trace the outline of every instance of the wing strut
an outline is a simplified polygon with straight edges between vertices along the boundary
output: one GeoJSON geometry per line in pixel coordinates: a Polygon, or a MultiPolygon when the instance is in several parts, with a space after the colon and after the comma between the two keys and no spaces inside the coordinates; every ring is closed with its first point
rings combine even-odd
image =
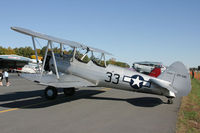
{"type": "Polygon", "coordinates": [[[106,54],[102,53],[104,60],[105,67],[107,67],[107,65],[105,55],[106,54]]]}
{"type": "Polygon", "coordinates": [[[60,53],[63,58],[63,45],[64,44],[60,43],[60,53]]]}
{"type": "Polygon", "coordinates": [[[50,40],[49,42],[48,40],[47,45],[45,52],[45,56],[43,62],[42,68],[41,77],[42,77],[44,70],[44,68],[46,61],[48,50],[50,44],[50,40]]]}
{"type": "Polygon", "coordinates": [[[38,69],[40,72],[39,67],[39,62],[38,57],[37,50],[34,37],[32,35],[32,40],[35,52],[36,58],[38,69]]]}
{"type": "Polygon", "coordinates": [[[75,58],[77,48],[75,47],[74,46],[73,55],[72,62],[75,58]]]}
{"type": "Polygon", "coordinates": [[[53,60],[55,71],[56,71],[57,79],[59,79],[59,76],[56,62],[54,52],[53,53],[52,41],[50,41],[50,45],[52,54],[53,60]]]}

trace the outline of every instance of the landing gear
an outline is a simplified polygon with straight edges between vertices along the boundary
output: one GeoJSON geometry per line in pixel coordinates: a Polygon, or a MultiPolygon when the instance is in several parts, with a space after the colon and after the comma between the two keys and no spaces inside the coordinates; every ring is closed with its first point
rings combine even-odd
{"type": "Polygon", "coordinates": [[[173,99],[172,98],[168,98],[167,104],[173,104],[173,99]]]}
{"type": "Polygon", "coordinates": [[[75,88],[63,88],[63,93],[64,91],[65,96],[71,96],[75,94],[75,88]]]}
{"type": "MultiPolygon", "coordinates": [[[[57,89],[57,88],[50,86],[48,86],[45,90],[44,92],[45,94],[46,99],[51,100],[55,99],[57,96],[57,92],[58,94],[57,89]]],[[[75,88],[63,88],[63,93],[64,91],[65,96],[71,96],[75,94],[75,88]]]]}
{"type": "Polygon", "coordinates": [[[49,86],[45,89],[45,97],[50,100],[55,99],[57,96],[57,89],[55,87],[49,86]]]}

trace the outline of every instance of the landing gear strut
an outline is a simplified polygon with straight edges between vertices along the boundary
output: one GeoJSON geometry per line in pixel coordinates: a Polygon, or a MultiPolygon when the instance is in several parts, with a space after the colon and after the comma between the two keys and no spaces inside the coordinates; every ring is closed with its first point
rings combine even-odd
{"type": "Polygon", "coordinates": [[[167,105],[168,104],[173,104],[173,99],[168,97],[167,105]]]}
{"type": "Polygon", "coordinates": [[[49,86],[45,89],[45,97],[50,100],[55,99],[57,96],[57,89],[55,87],[49,86]]]}
{"type": "MultiPolygon", "coordinates": [[[[48,86],[45,90],[44,92],[45,94],[46,99],[51,100],[55,99],[57,96],[57,92],[58,94],[57,89],[57,88],[50,86],[48,86]]],[[[75,94],[75,88],[63,88],[63,93],[64,91],[65,96],[71,96],[75,94]]]]}
{"type": "Polygon", "coordinates": [[[71,96],[75,94],[75,88],[63,88],[63,89],[65,96],[71,96]]]}

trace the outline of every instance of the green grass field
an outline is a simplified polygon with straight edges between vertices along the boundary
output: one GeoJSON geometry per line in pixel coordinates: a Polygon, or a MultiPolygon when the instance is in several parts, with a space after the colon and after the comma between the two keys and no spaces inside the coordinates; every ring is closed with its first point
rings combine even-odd
{"type": "Polygon", "coordinates": [[[189,95],[185,97],[183,97],[181,105],[179,112],[178,117],[176,128],[176,133],[200,133],[200,80],[194,79],[191,80],[192,88],[192,89],[189,95]]]}

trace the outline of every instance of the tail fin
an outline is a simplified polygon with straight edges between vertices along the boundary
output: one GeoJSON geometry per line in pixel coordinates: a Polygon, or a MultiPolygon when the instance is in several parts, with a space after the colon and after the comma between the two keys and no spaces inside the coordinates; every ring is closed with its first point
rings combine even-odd
{"type": "Polygon", "coordinates": [[[166,71],[161,74],[158,78],[163,80],[168,81],[170,82],[174,90],[178,91],[177,92],[176,96],[184,96],[188,95],[191,90],[191,81],[189,71],[185,66],[183,63],[179,62],[175,62],[167,68],[166,71]]]}

